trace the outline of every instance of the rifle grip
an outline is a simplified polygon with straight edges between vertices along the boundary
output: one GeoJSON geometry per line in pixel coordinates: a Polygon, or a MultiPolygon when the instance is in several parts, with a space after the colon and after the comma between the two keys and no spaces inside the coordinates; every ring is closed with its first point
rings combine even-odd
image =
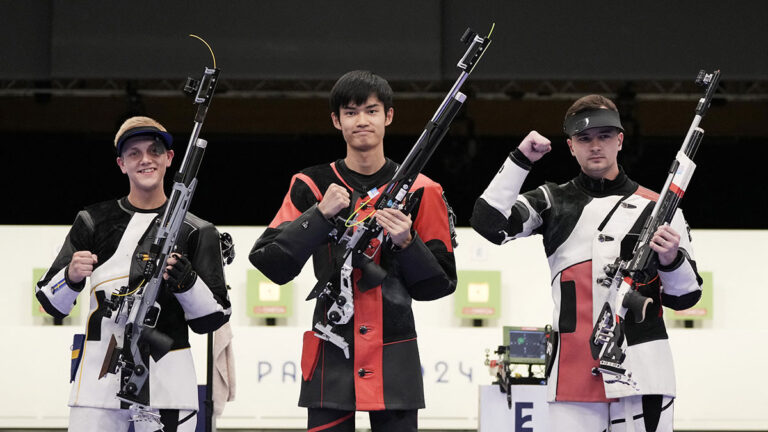
{"type": "Polygon", "coordinates": [[[644,296],[635,290],[631,290],[626,293],[622,302],[622,306],[632,311],[635,317],[635,322],[640,323],[644,321],[647,308],[648,305],[653,302],[653,299],[644,296]]]}

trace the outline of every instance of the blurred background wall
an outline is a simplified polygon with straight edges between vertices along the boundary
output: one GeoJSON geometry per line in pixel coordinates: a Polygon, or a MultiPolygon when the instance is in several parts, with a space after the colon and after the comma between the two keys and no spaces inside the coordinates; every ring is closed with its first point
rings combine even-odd
{"type": "Polygon", "coordinates": [[[561,2],[420,0],[379,3],[330,1],[155,1],[109,2],[90,0],[73,2],[0,0],[0,159],[6,162],[0,176],[4,197],[14,210],[0,214],[0,224],[69,224],[81,206],[126,192],[126,182],[114,163],[112,141],[116,128],[125,117],[142,113],[156,118],[174,133],[180,154],[191,131],[194,108],[182,91],[186,76],[199,78],[203,67],[213,65],[207,48],[187,34],[200,34],[213,48],[222,79],[201,136],[211,142],[192,211],[220,225],[268,225],[282,199],[293,171],[344,156],[344,142],[331,123],[326,95],[338,76],[351,69],[370,69],[387,78],[395,89],[395,118],[385,141],[388,156],[401,161],[457,76],[456,64],[465,47],[458,39],[467,26],[485,35],[495,21],[494,42],[463,89],[470,98],[424,172],[442,184],[462,226],[467,226],[473,204],[507,154],[533,128],[554,140],[554,149],[531,173],[527,189],[546,181],[563,182],[579,172],[565,145],[561,122],[566,109],[577,97],[594,92],[612,97],[619,106],[628,137],[619,159],[631,176],[650,189],[661,189],[668,167],[691,122],[700,90],[692,83],[699,69],[722,69],[721,89],[702,127],[707,131],[697,159],[699,166],[683,205],[694,228],[763,228],[766,224],[759,210],[768,123],[768,3],[758,0],[725,3],[714,1],[599,1],[561,2]]]}
{"type": "MultiPolygon", "coordinates": [[[[307,273],[297,280],[296,315],[272,329],[244,314],[248,249],[280,205],[294,171],[345,156],[344,142],[330,122],[327,94],[336,79],[351,69],[371,69],[389,80],[395,91],[395,118],[385,137],[386,154],[397,162],[404,157],[458,75],[456,64],[465,47],[458,41],[467,26],[485,35],[495,21],[494,42],[463,88],[469,99],[424,172],[442,184],[462,226],[467,226],[473,205],[508,153],[533,128],[553,140],[554,150],[534,167],[524,190],[546,181],[565,182],[579,172],[567,149],[561,123],[565,110],[575,99],[589,93],[601,93],[617,101],[628,136],[619,158],[628,173],[646,187],[658,190],[692,120],[701,91],[692,83],[699,69],[722,71],[721,86],[702,127],[707,131],[695,161],[699,165],[681,205],[699,243],[699,269],[713,273],[715,317],[690,329],[675,325],[670,331],[678,365],[679,400],[678,425],[688,430],[766,430],[768,421],[758,405],[767,399],[765,377],[750,365],[765,363],[768,353],[761,343],[768,331],[758,306],[765,303],[768,285],[753,271],[765,261],[765,161],[768,155],[768,4],[763,1],[517,1],[392,0],[384,2],[226,0],[222,1],[0,1],[0,189],[4,202],[0,223],[0,272],[6,275],[6,313],[0,321],[0,337],[16,354],[2,357],[6,377],[2,416],[18,427],[63,427],[66,423],[66,382],[58,380],[66,373],[70,332],[82,330],[83,314],[54,329],[49,319],[32,315],[32,268],[48,266],[67,229],[40,225],[69,225],[82,206],[128,193],[126,180],[117,168],[112,143],[117,126],[130,115],[154,116],[175,135],[177,155],[181,156],[192,127],[194,107],[182,91],[187,75],[196,78],[213,62],[207,48],[187,34],[199,34],[212,46],[222,78],[201,135],[210,141],[191,211],[235,233],[239,259],[227,270],[235,309],[236,347],[242,366],[241,395],[222,420],[222,426],[247,427],[302,427],[304,411],[295,406],[297,382],[262,374],[262,364],[283,365],[296,360],[298,346],[283,344],[306,329],[310,305],[300,300],[313,279],[307,273]],[[272,408],[260,404],[280,393],[281,419],[259,422],[272,408]]],[[[441,429],[474,427],[477,385],[491,382],[483,369],[483,347],[495,348],[503,325],[543,325],[551,319],[547,272],[538,240],[497,250],[465,228],[456,258],[460,270],[503,269],[503,315],[477,329],[453,316],[454,297],[417,305],[429,402],[423,426],[441,429]],[[451,391],[438,378],[443,363],[451,367],[451,391]],[[505,264],[514,259],[531,260],[517,269],[505,264]]],[[[205,345],[195,342],[198,358],[205,345]]]]}

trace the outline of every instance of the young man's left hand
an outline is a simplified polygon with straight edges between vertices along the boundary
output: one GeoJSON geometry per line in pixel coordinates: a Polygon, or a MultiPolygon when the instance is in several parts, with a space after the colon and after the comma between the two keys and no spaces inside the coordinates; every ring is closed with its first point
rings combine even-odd
{"type": "Polygon", "coordinates": [[[400,248],[404,248],[408,246],[412,240],[411,230],[412,222],[410,215],[406,215],[399,210],[388,208],[384,208],[376,212],[374,216],[379,224],[387,231],[393,243],[400,248]]]}
{"type": "Polygon", "coordinates": [[[650,245],[651,249],[657,252],[660,264],[664,266],[668,266],[674,261],[677,256],[680,240],[680,235],[668,225],[662,225],[657,230],[651,240],[650,245]]]}

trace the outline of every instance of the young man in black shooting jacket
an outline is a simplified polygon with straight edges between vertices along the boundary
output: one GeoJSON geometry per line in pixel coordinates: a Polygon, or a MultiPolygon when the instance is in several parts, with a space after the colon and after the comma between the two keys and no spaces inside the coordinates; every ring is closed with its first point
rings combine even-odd
{"type": "MultiPolygon", "coordinates": [[[[124,122],[116,134],[114,142],[117,153],[117,164],[129,181],[129,194],[124,197],[92,205],[79,212],[53,264],[37,285],[36,297],[48,313],[57,318],[67,316],[89,277],[90,310],[83,347],[77,347],[80,356],[72,377],[73,385],[69,401],[70,408],[69,432],[89,432],[97,430],[128,431],[131,415],[127,404],[116,397],[125,373],[104,373],[104,367],[110,340],[123,338],[124,326],[115,323],[116,312],[110,310],[107,301],[124,286],[134,289],[141,283],[143,264],[138,257],[147,252],[156,228],[156,221],[163,213],[167,199],[163,188],[165,172],[173,160],[172,137],[157,121],[147,117],[132,117],[124,122]]],[[[158,358],[150,355],[144,359],[149,368],[149,378],[139,395],[148,398],[151,411],[159,416],[166,432],[195,431],[198,407],[196,378],[188,336],[188,327],[197,333],[212,332],[229,320],[231,309],[224,277],[219,233],[213,225],[188,213],[177,239],[178,253],[169,257],[164,277],[166,281],[155,303],[161,311],[155,328],[173,340],[170,352],[158,358]]],[[[134,422],[136,432],[158,430],[155,422],[134,422]]]]}

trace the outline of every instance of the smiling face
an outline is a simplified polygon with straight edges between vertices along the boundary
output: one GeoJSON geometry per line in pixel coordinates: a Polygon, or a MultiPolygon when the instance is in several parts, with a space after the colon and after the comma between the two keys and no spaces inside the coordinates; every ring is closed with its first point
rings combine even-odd
{"type": "Polygon", "coordinates": [[[341,131],[347,144],[348,152],[366,152],[383,147],[383,140],[385,133],[385,127],[392,123],[393,115],[393,108],[385,109],[384,105],[378,97],[372,93],[365,102],[359,105],[352,102],[340,107],[338,116],[335,112],[331,114],[334,126],[341,131]]]}
{"type": "Polygon", "coordinates": [[[619,172],[617,156],[621,148],[624,134],[614,127],[598,127],[585,130],[573,136],[567,140],[571,153],[577,160],[584,173],[593,178],[598,179],[604,178],[614,180],[619,172]]]}
{"type": "Polygon", "coordinates": [[[166,170],[171,164],[175,152],[166,149],[162,142],[150,136],[138,136],[127,141],[122,145],[123,152],[117,159],[117,163],[123,173],[128,176],[131,194],[139,193],[145,195],[151,195],[161,193],[164,197],[163,181],[166,170]]]}

